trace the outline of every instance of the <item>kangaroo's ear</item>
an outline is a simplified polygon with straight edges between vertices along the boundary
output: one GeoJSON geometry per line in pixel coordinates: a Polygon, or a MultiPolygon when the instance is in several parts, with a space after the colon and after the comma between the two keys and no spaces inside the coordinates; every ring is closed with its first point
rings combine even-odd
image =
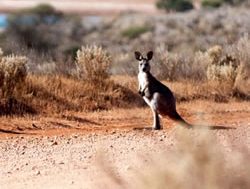
{"type": "Polygon", "coordinates": [[[135,56],[135,57],[138,61],[142,60],[142,56],[140,52],[136,51],[134,52],[135,56]]]}
{"type": "Polygon", "coordinates": [[[153,55],[153,51],[149,51],[147,54],[147,59],[150,60],[152,59],[153,55]]]}

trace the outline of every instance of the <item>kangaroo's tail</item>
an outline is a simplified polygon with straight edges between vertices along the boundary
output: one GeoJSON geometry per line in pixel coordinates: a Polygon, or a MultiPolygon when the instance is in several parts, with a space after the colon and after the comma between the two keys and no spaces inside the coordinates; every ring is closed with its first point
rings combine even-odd
{"type": "Polygon", "coordinates": [[[186,121],[179,115],[177,111],[176,111],[168,116],[170,117],[170,118],[176,121],[182,126],[186,128],[194,128],[198,129],[207,128],[213,130],[221,130],[236,129],[233,127],[217,126],[211,125],[209,126],[205,125],[207,126],[195,125],[191,124],[186,121]]]}
{"type": "Polygon", "coordinates": [[[170,114],[169,117],[174,120],[178,122],[179,124],[180,122],[180,125],[185,127],[188,128],[192,128],[195,126],[191,124],[186,121],[179,115],[177,111],[175,111],[175,112],[170,114]]]}

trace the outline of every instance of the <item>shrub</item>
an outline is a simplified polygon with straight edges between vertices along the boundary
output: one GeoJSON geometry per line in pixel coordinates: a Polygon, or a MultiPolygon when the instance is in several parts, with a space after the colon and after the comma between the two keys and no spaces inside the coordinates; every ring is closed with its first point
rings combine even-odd
{"type": "MultiPolygon", "coordinates": [[[[168,80],[169,81],[174,81],[186,79],[192,75],[194,74],[192,72],[192,68],[193,68],[191,64],[194,62],[190,61],[190,57],[185,56],[182,54],[174,53],[170,52],[166,49],[157,49],[157,50],[159,54],[159,60],[157,61],[159,64],[156,69],[158,69],[154,72],[159,72],[155,74],[159,77],[159,78],[168,80]]],[[[153,69],[155,69],[154,66],[153,69]]]]}
{"type": "Polygon", "coordinates": [[[15,89],[19,89],[17,88],[22,85],[25,80],[27,74],[25,65],[27,61],[25,60],[28,60],[24,57],[10,56],[3,58],[0,66],[1,72],[4,72],[3,77],[3,85],[2,90],[4,97],[8,98],[12,96],[15,89]]]}
{"type": "Polygon", "coordinates": [[[161,53],[160,56],[161,70],[160,68],[161,73],[159,73],[159,77],[162,78],[169,80],[167,81],[172,81],[176,80],[179,74],[177,70],[179,70],[180,62],[179,56],[176,54],[170,54],[167,50],[165,53],[161,53]]]}
{"type": "Polygon", "coordinates": [[[246,35],[240,39],[236,44],[231,47],[232,54],[233,52],[235,57],[236,56],[239,60],[239,64],[238,73],[235,80],[234,87],[235,92],[239,93],[242,96],[246,96],[244,97],[250,98],[250,54],[249,50],[250,46],[250,41],[248,35],[246,35]]]}
{"type": "Polygon", "coordinates": [[[193,4],[188,0],[159,0],[156,5],[158,8],[168,10],[166,11],[173,10],[183,12],[183,11],[187,11],[193,9],[193,4]]]}
{"type": "Polygon", "coordinates": [[[108,72],[110,68],[111,62],[111,57],[102,47],[94,46],[87,46],[85,47],[81,47],[81,49],[77,51],[76,65],[77,65],[79,77],[83,78],[87,81],[95,83],[104,83],[102,82],[109,78],[109,74],[108,72]]]}
{"type": "Polygon", "coordinates": [[[11,55],[9,56],[5,56],[0,59],[0,84],[2,92],[3,97],[6,98],[10,98],[12,97],[15,90],[17,90],[18,91],[25,81],[25,79],[27,75],[27,68],[26,70],[27,59],[26,57],[20,56],[11,55]]]}
{"type": "Polygon", "coordinates": [[[210,59],[210,64],[208,65],[207,72],[207,76],[208,80],[227,81],[233,85],[235,81],[238,71],[239,64],[239,60],[234,57],[231,55],[222,56],[222,48],[219,46],[214,46],[207,51],[209,59],[210,59]]]}
{"type": "Polygon", "coordinates": [[[122,36],[127,37],[131,39],[137,38],[138,37],[142,34],[147,32],[151,30],[151,28],[147,26],[132,26],[122,31],[122,36]]]}
{"type": "Polygon", "coordinates": [[[225,2],[231,5],[239,5],[245,3],[249,2],[247,1],[249,0],[224,0],[225,2]]]}
{"type": "Polygon", "coordinates": [[[205,7],[216,7],[214,8],[219,7],[223,4],[224,0],[202,0],[202,6],[205,7]]]}
{"type": "MultiPolygon", "coordinates": [[[[43,18],[45,18],[51,16],[58,16],[58,18],[60,17],[62,13],[58,11],[52,6],[48,4],[40,4],[35,7],[30,9],[24,10],[24,12],[32,13],[38,15],[39,15],[39,16],[43,21],[43,18]]],[[[46,19],[44,20],[45,22],[46,20],[46,19]]]]}

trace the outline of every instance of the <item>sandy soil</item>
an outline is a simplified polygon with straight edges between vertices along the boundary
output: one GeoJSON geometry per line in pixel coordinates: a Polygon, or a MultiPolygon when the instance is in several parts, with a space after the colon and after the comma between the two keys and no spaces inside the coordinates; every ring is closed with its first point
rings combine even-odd
{"type": "MultiPolygon", "coordinates": [[[[13,118],[5,117],[0,118],[0,183],[1,189],[20,188],[103,188],[104,184],[108,179],[109,175],[101,171],[106,167],[99,166],[100,160],[105,160],[104,165],[112,164],[117,169],[117,174],[128,177],[133,170],[142,168],[144,163],[149,159],[147,155],[154,153],[160,153],[169,150],[176,145],[176,128],[174,123],[166,118],[163,119],[164,130],[158,131],[152,131],[148,129],[142,129],[151,124],[151,111],[147,108],[141,108],[128,110],[124,109],[120,109],[109,111],[89,113],[82,113],[68,112],[63,115],[53,115],[49,117],[38,116],[16,117],[13,118]]],[[[210,130],[216,137],[218,142],[229,154],[232,148],[240,148],[244,146],[250,149],[250,102],[213,103],[205,101],[196,101],[178,105],[178,109],[185,119],[192,123],[202,123],[228,127],[233,127],[236,129],[216,130],[210,130]]]]}

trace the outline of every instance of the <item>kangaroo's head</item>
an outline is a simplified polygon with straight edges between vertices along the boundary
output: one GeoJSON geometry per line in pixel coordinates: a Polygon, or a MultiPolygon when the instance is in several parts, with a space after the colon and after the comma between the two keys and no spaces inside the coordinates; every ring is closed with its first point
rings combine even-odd
{"type": "Polygon", "coordinates": [[[150,70],[150,60],[152,59],[153,55],[153,51],[150,51],[148,52],[146,57],[143,57],[141,53],[137,51],[135,51],[135,57],[139,62],[139,72],[149,72],[150,70]]]}

